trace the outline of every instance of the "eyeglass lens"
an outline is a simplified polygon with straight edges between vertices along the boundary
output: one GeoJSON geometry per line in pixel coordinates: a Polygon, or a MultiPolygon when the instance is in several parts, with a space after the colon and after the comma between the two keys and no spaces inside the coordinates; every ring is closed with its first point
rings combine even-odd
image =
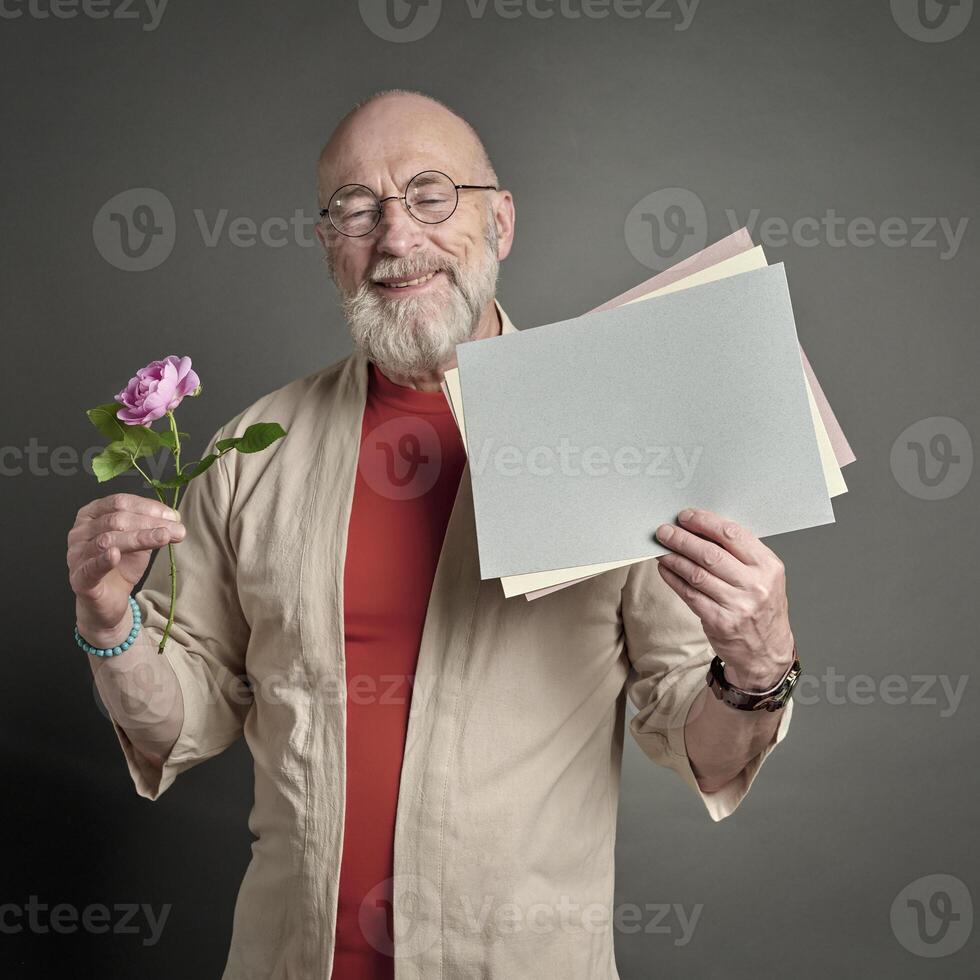
{"type": "MultiPolygon", "coordinates": [[[[458,198],[457,191],[452,180],[444,174],[434,171],[420,173],[412,179],[405,192],[405,202],[414,217],[425,223],[437,223],[445,220],[454,212],[458,198]]],[[[364,235],[371,231],[380,220],[381,204],[376,194],[365,186],[353,184],[340,188],[330,201],[328,213],[331,222],[341,233],[352,236],[364,235]]]]}

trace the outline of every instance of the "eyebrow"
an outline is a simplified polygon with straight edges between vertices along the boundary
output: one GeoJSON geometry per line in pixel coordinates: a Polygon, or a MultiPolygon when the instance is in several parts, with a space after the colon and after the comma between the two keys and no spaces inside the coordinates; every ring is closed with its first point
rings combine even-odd
{"type": "MultiPolygon", "coordinates": [[[[429,177],[419,180],[419,183],[422,184],[435,183],[444,176],[449,176],[440,172],[437,176],[429,177]]],[[[427,173],[427,171],[423,171],[422,173],[427,173]]],[[[450,178],[451,182],[454,179],[450,178]]]]}
{"type": "MultiPolygon", "coordinates": [[[[334,193],[342,187],[352,185],[365,186],[379,197],[385,196],[374,189],[375,188],[359,180],[352,179],[346,181],[335,189],[334,193]]],[[[426,170],[413,172],[404,182],[398,184],[399,189],[404,190],[412,179],[421,173],[424,174],[439,168],[430,168],[426,170]]],[[[435,183],[438,177],[427,177],[419,181],[419,184],[423,186],[430,183],[435,183]]],[[[448,174],[442,171],[438,171],[441,176],[448,176],[448,174]]],[[[457,179],[450,177],[450,181],[455,184],[457,179]]]]}

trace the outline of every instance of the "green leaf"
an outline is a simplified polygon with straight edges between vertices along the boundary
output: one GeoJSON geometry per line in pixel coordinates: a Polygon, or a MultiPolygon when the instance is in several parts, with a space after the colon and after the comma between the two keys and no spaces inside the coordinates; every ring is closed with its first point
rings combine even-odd
{"type": "Polygon", "coordinates": [[[122,406],[118,403],[112,401],[85,412],[93,425],[112,442],[117,442],[130,451],[133,457],[138,458],[151,455],[172,441],[172,433],[159,434],[147,427],[127,424],[119,420],[116,414],[122,406]]]}
{"type": "Polygon", "coordinates": [[[186,474],[182,474],[165,480],[151,479],[150,482],[153,487],[160,490],[171,489],[184,486],[189,482],[190,477],[186,474]]]}
{"type": "Polygon", "coordinates": [[[198,477],[213,465],[215,461],[232,449],[245,453],[259,452],[287,434],[278,423],[262,422],[248,426],[242,436],[223,439],[215,441],[216,452],[212,452],[184,470],[187,481],[198,477]]]}
{"type": "Polygon", "coordinates": [[[278,422],[260,422],[249,426],[242,435],[243,444],[236,447],[239,452],[250,453],[261,451],[269,447],[273,443],[287,434],[278,422]]]}
{"type": "Polygon", "coordinates": [[[208,469],[219,458],[218,454],[212,453],[206,456],[196,463],[190,473],[186,468],[184,474],[187,480],[192,479],[200,475],[208,469]]]}
{"type": "Polygon", "coordinates": [[[93,458],[92,463],[93,472],[100,483],[105,482],[133,468],[133,458],[131,454],[125,447],[123,441],[116,441],[108,445],[100,454],[93,458]]]}
{"type": "MultiPolygon", "coordinates": [[[[172,431],[167,430],[159,433],[158,437],[163,444],[172,450],[176,450],[176,440],[172,431]]],[[[185,438],[189,436],[189,433],[183,432],[179,432],[180,438],[185,438]]]]}
{"type": "Polygon", "coordinates": [[[141,426],[135,426],[123,425],[124,432],[122,439],[125,448],[129,450],[135,459],[152,455],[160,450],[164,445],[160,435],[151,429],[141,426]]]}
{"type": "Polygon", "coordinates": [[[116,417],[116,413],[122,406],[117,402],[110,402],[86,411],[86,415],[94,426],[107,438],[111,441],[120,440],[123,436],[124,425],[116,417]]]}
{"type": "Polygon", "coordinates": [[[215,444],[216,449],[223,452],[229,449],[235,449],[243,453],[255,453],[263,450],[287,434],[277,422],[260,422],[248,426],[242,436],[218,440],[215,444]]]}

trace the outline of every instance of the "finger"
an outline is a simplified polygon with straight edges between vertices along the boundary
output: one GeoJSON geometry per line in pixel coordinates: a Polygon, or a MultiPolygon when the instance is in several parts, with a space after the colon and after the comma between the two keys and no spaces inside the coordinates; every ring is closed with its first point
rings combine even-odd
{"type": "Polygon", "coordinates": [[[702,566],[679,554],[670,553],[658,557],[657,561],[680,577],[691,586],[712,599],[721,606],[731,609],[735,608],[740,594],[739,590],[707,570],[702,566]]]}
{"type": "Polygon", "coordinates": [[[691,513],[689,517],[682,518],[678,514],[678,521],[681,526],[718,544],[744,564],[751,565],[763,564],[770,551],[755,535],[738,523],[708,510],[688,508],[680,512],[685,515],[691,513]]]}
{"type": "Polygon", "coordinates": [[[70,571],[69,578],[70,585],[75,593],[83,596],[95,589],[106,575],[121,560],[121,555],[117,549],[109,549],[101,554],[79,564],[70,571]]]}
{"type": "Polygon", "coordinates": [[[656,536],[659,541],[674,552],[683,555],[723,581],[737,588],[745,588],[749,582],[749,570],[740,560],[712,541],[703,538],[677,525],[665,524],[657,528],[656,536]]]}
{"type": "Polygon", "coordinates": [[[69,549],[75,560],[87,560],[112,548],[116,548],[123,554],[146,550],[152,550],[171,542],[181,540],[184,536],[183,525],[173,525],[169,527],[146,528],[133,531],[104,531],[92,539],[75,544],[69,549]]]}
{"type": "Polygon", "coordinates": [[[179,515],[160,501],[134,494],[122,493],[115,493],[102,498],[98,498],[88,503],[79,510],[79,515],[88,518],[96,518],[111,511],[116,510],[152,516],[167,520],[179,519],[179,515]]]}
{"type": "Polygon", "coordinates": [[[83,520],[75,524],[69,532],[67,540],[69,545],[82,541],[90,540],[105,531],[130,531],[145,528],[155,528],[160,526],[173,527],[183,526],[180,521],[170,521],[151,515],[125,511],[113,510],[94,518],[83,520]]]}
{"type": "Polygon", "coordinates": [[[718,608],[714,600],[687,583],[681,576],[671,570],[662,563],[658,562],[658,569],[667,584],[701,620],[712,616],[718,608]]]}

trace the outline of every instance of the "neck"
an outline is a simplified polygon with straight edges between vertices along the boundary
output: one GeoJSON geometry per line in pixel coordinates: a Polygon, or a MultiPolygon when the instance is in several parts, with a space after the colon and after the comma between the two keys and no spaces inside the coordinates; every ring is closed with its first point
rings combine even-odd
{"type": "MultiPolygon", "coordinates": [[[[411,377],[399,375],[386,375],[394,383],[421,391],[439,391],[446,371],[457,367],[457,361],[455,351],[449,360],[440,365],[434,370],[418,376],[411,377]]],[[[495,304],[492,300],[481,316],[476,329],[470,339],[477,340],[499,335],[502,331],[502,325],[495,304]]]]}

